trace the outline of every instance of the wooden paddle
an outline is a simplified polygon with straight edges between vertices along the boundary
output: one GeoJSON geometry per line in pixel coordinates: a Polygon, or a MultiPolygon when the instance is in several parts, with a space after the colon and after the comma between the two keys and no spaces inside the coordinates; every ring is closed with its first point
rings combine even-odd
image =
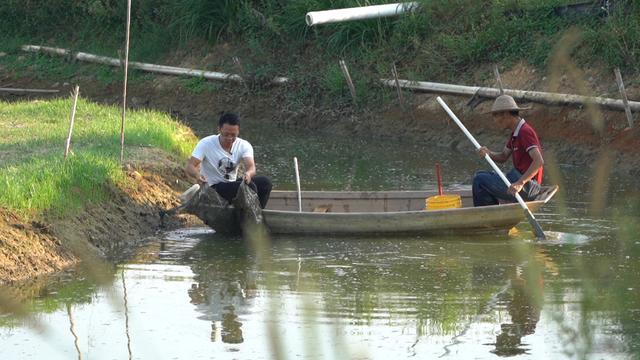
{"type": "MultiPolygon", "coordinates": [[[[533,229],[534,233],[538,239],[545,240],[546,237],[541,227],[518,192],[515,197],[520,205],[523,209],[528,220],[533,229]]],[[[474,145],[478,150],[481,146],[480,145],[457,117],[442,99],[441,97],[437,97],[437,101],[454,121],[467,137],[474,145]]],[[[512,186],[510,182],[487,153],[484,158],[492,167],[494,170],[500,177],[506,185],[508,187],[512,186]]]]}

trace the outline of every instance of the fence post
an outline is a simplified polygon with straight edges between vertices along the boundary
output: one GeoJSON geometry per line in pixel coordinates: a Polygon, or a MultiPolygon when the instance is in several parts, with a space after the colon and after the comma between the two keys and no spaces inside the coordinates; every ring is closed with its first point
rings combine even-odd
{"type": "Polygon", "coordinates": [[[629,124],[629,128],[633,128],[633,116],[629,104],[627,95],[622,78],[621,73],[619,68],[614,69],[616,80],[620,93],[621,93],[624,106],[627,119],[629,124]]]}
{"type": "Polygon", "coordinates": [[[124,160],[124,142],[125,134],[126,112],[126,104],[127,82],[128,69],[129,49],[130,28],[131,8],[131,0],[127,0],[127,8],[126,29],[125,48],[124,71],[123,91],[122,108],[121,132],[120,141],[121,148],[120,159],[120,163],[123,164],[124,160]]]}
{"type": "Polygon", "coordinates": [[[401,107],[404,111],[405,108],[404,105],[404,101],[401,88],[400,86],[398,74],[395,62],[392,67],[392,74],[394,78],[395,83],[398,97],[401,107]]]}
{"type": "Polygon", "coordinates": [[[504,89],[500,74],[498,68],[498,67],[495,63],[493,68],[494,72],[500,92],[501,95],[505,94],[504,93],[504,89]]]}
{"type": "Polygon", "coordinates": [[[64,155],[64,159],[66,160],[67,159],[70,147],[73,128],[77,105],[77,103],[79,92],[79,87],[80,86],[76,85],[71,95],[73,96],[73,103],[70,118],[70,122],[68,134],[66,141],[64,155]]]}
{"type": "Polygon", "coordinates": [[[344,60],[340,60],[339,63],[342,71],[347,81],[354,104],[355,103],[357,103],[355,86],[354,85],[350,75],[346,64],[344,60]]]}

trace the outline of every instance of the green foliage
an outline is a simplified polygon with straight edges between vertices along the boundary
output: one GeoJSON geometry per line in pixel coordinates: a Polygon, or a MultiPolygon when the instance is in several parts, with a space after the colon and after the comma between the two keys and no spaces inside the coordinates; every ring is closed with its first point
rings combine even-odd
{"type": "Polygon", "coordinates": [[[610,65],[628,69],[635,72],[640,72],[640,23],[640,4],[636,1],[630,1],[626,2],[620,2],[609,17],[596,22],[590,27],[586,27],[584,31],[585,45],[586,51],[581,55],[584,57],[590,54],[597,54],[610,65]]]}
{"type": "MultiPolygon", "coordinates": [[[[0,102],[0,158],[2,162],[0,169],[0,180],[3,190],[0,194],[0,206],[29,215],[47,210],[61,213],[81,207],[84,203],[104,200],[106,183],[123,184],[125,179],[119,163],[119,149],[120,109],[79,100],[72,140],[72,153],[67,160],[63,161],[63,151],[68,128],[68,119],[71,106],[69,99],[60,99],[44,102],[26,102],[11,104],[0,102]]],[[[126,147],[152,146],[185,158],[195,143],[195,137],[189,130],[161,113],[149,111],[130,111],[127,118],[126,147]]]]}
{"type": "Polygon", "coordinates": [[[182,80],[183,86],[193,93],[196,94],[200,94],[204,92],[214,92],[220,89],[218,83],[210,82],[206,79],[201,77],[195,78],[197,77],[192,77],[182,80]]]}
{"type": "Polygon", "coordinates": [[[346,80],[338,63],[336,62],[328,65],[323,73],[322,79],[322,83],[323,89],[328,94],[332,96],[342,96],[348,93],[347,84],[346,80]]]}

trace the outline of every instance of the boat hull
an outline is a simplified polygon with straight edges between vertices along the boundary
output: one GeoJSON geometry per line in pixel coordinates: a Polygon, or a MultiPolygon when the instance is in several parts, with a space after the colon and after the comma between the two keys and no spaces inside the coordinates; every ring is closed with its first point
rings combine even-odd
{"type": "MultiPolygon", "coordinates": [[[[271,233],[280,234],[328,234],[349,235],[372,234],[421,234],[426,235],[507,231],[524,219],[524,213],[518,204],[509,204],[475,208],[468,208],[427,211],[416,211],[369,213],[320,213],[267,210],[263,211],[264,220],[271,233]]],[[[529,206],[532,211],[536,211],[540,206],[542,202],[529,202],[529,206]]]]}
{"type": "MultiPolygon", "coordinates": [[[[272,192],[268,207],[262,210],[262,219],[271,234],[314,235],[324,234],[347,235],[371,235],[412,234],[425,235],[506,232],[525,218],[525,213],[518,203],[511,203],[481,207],[473,207],[471,192],[467,189],[448,193],[460,195],[462,204],[461,208],[434,210],[425,210],[425,200],[437,193],[425,191],[388,191],[366,192],[316,191],[301,192],[302,211],[298,211],[299,205],[297,191],[276,191],[272,192]]],[[[233,206],[222,206],[200,205],[190,210],[218,232],[228,233],[241,231],[238,212],[233,206]]],[[[531,211],[535,212],[553,197],[558,187],[547,187],[537,201],[526,202],[531,211]]],[[[214,200],[213,190],[207,193],[214,200]]],[[[207,197],[206,204],[211,204],[207,197]]]]}

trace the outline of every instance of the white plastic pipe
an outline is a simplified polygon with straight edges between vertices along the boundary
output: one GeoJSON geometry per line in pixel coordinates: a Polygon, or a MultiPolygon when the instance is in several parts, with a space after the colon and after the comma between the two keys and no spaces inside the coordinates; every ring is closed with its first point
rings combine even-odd
{"type": "Polygon", "coordinates": [[[323,11],[315,11],[307,13],[305,19],[307,25],[312,26],[321,24],[341,22],[366,19],[386,17],[399,15],[406,12],[414,10],[418,6],[418,2],[407,2],[405,3],[399,3],[380,5],[329,10],[323,11]]]}

